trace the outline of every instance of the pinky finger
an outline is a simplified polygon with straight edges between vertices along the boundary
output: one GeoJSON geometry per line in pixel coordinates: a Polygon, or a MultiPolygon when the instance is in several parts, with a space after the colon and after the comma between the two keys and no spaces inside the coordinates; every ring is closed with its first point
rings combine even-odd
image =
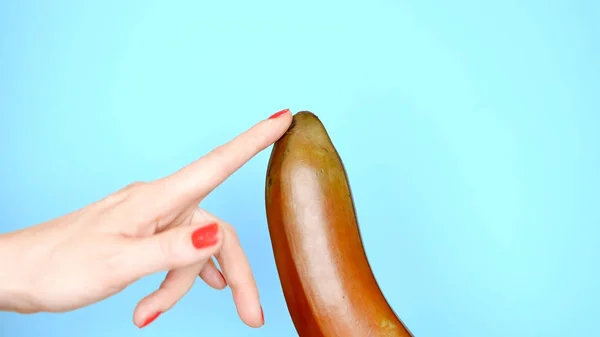
{"type": "Polygon", "coordinates": [[[169,271],[165,279],[160,286],[160,288],[144,298],[138,304],[134,312],[134,322],[139,328],[143,328],[151,323],[161,314],[172,308],[192,287],[200,270],[204,266],[201,264],[197,264],[169,271]]]}

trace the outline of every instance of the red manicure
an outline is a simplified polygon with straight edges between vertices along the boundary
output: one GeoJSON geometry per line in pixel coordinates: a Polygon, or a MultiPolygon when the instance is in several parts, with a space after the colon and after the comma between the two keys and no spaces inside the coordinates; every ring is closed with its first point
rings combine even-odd
{"type": "Polygon", "coordinates": [[[155,320],[160,316],[162,312],[158,312],[153,315],[148,317],[144,323],[140,326],[140,328],[144,328],[145,327],[151,323],[155,320]]]}
{"type": "Polygon", "coordinates": [[[261,316],[263,326],[265,324],[264,313],[262,306],[261,307],[261,316]]]}
{"type": "Polygon", "coordinates": [[[214,223],[212,224],[198,229],[193,232],[191,238],[193,246],[197,249],[201,249],[215,245],[218,241],[218,234],[219,228],[218,224],[214,223]]]}
{"type": "Polygon", "coordinates": [[[227,282],[223,274],[220,270],[217,270],[219,273],[225,285],[227,285],[227,282]]]}
{"type": "Polygon", "coordinates": [[[289,109],[283,109],[285,110],[280,110],[282,111],[277,112],[268,118],[269,119],[274,119],[283,115],[290,111],[289,109]]]}

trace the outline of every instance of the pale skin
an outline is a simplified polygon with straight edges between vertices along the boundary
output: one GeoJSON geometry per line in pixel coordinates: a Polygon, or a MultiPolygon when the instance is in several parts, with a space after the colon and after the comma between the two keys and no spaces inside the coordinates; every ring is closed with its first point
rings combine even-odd
{"type": "Polygon", "coordinates": [[[162,271],[169,271],[160,288],[140,301],[134,311],[133,322],[139,327],[145,327],[160,314],[172,308],[191,288],[198,276],[213,288],[222,289],[229,286],[239,315],[243,322],[252,327],[261,327],[264,321],[258,290],[248,261],[232,226],[198,206],[208,194],[255,155],[273,143],[285,133],[292,120],[290,111],[286,110],[275,117],[261,121],[232,140],[171,175],[149,182],[134,183],[88,206],[56,219],[17,231],[0,235],[0,311],[10,311],[22,313],[65,312],[81,308],[115,295],[140,278],[162,271]],[[201,234],[211,228],[217,228],[214,236],[201,234]],[[213,256],[220,263],[222,275],[213,260],[213,256]]]}

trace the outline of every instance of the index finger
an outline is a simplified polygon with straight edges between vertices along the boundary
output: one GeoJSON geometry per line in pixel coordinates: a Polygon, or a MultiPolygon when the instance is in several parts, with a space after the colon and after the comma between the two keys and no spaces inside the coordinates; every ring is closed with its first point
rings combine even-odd
{"type": "Polygon", "coordinates": [[[285,109],[256,124],[224,145],[219,146],[204,156],[169,176],[160,179],[165,185],[167,189],[189,200],[200,199],[209,193],[258,153],[279,139],[287,130],[292,120],[290,110],[285,109]]]}

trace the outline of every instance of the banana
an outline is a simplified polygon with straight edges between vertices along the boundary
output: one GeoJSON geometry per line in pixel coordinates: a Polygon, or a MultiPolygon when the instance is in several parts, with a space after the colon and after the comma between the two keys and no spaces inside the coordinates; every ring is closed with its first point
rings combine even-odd
{"type": "Polygon", "coordinates": [[[377,284],[366,256],[360,234],[352,195],[344,166],[324,126],[316,115],[306,110],[294,115],[292,123],[285,135],[274,144],[267,169],[265,195],[267,219],[275,260],[286,303],[295,327],[300,337],[395,337],[413,336],[389,305],[377,284]]]}

